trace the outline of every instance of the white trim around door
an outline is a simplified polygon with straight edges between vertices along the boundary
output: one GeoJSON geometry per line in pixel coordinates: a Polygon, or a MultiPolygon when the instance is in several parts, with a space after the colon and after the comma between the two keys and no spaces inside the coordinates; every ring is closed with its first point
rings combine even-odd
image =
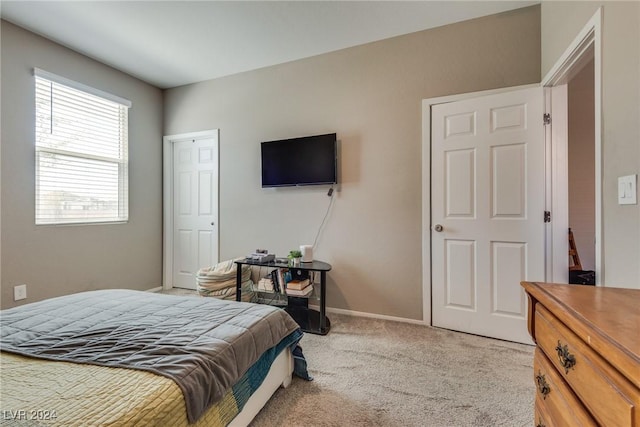
{"type": "MultiPolygon", "coordinates": [[[[219,129],[164,136],[163,139],[163,277],[162,288],[166,290],[172,288],[173,280],[173,263],[174,241],[173,229],[174,227],[174,143],[190,139],[196,140],[208,138],[213,138],[216,142],[216,152],[215,154],[217,181],[219,180],[219,129]]],[[[216,253],[219,253],[219,236],[214,243],[216,253]]],[[[217,198],[212,202],[216,204],[216,212],[219,202],[217,198]]]]}

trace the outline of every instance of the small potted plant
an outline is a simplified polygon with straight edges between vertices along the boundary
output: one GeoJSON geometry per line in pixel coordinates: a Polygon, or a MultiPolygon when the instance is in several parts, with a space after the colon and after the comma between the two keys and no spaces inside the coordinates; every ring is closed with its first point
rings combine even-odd
{"type": "Polygon", "coordinates": [[[291,250],[288,255],[288,259],[290,260],[290,264],[293,265],[299,265],[301,261],[302,257],[302,255],[301,251],[297,250],[291,250]]]}

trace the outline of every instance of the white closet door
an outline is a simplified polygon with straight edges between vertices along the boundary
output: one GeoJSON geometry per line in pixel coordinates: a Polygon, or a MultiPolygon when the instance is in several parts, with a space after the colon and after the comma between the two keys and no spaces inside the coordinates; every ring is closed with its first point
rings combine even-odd
{"type": "Polygon", "coordinates": [[[208,138],[182,140],[173,142],[173,220],[173,286],[183,288],[196,289],[196,274],[199,268],[210,266],[218,262],[218,138],[208,138]]]}

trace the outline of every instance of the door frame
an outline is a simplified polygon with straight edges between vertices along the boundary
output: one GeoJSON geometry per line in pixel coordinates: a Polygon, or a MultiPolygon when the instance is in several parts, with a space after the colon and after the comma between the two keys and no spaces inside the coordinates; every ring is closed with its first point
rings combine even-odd
{"type": "Polygon", "coordinates": [[[551,178],[554,191],[552,197],[552,219],[551,224],[552,242],[551,253],[548,257],[551,271],[568,270],[568,255],[559,256],[567,253],[568,201],[561,199],[568,196],[568,166],[567,162],[568,142],[566,123],[562,123],[560,129],[553,129],[553,115],[557,112],[560,117],[566,118],[568,110],[566,88],[562,89],[589,60],[594,59],[594,92],[595,174],[595,256],[596,286],[600,286],[604,283],[603,244],[602,232],[603,228],[602,181],[602,23],[602,8],[600,6],[542,80],[542,86],[550,89],[551,98],[549,104],[552,114],[552,129],[551,138],[553,142],[551,148],[557,157],[552,159],[551,178]],[[564,154],[564,163],[558,162],[564,154]],[[560,96],[552,96],[559,91],[560,96]],[[554,221],[554,217],[560,220],[554,221]]]}
{"type": "MultiPolygon", "coordinates": [[[[163,136],[163,266],[162,289],[167,290],[173,288],[173,231],[174,219],[173,212],[174,202],[173,198],[174,186],[174,172],[173,168],[174,156],[174,142],[187,139],[192,139],[215,138],[217,141],[218,163],[216,164],[219,190],[219,176],[220,158],[219,154],[220,148],[219,133],[219,129],[212,129],[210,130],[163,136]]],[[[219,244],[220,234],[218,231],[218,239],[215,243],[219,254],[219,244]]],[[[218,205],[218,213],[219,211],[219,198],[215,201],[218,205]]],[[[219,216],[216,225],[219,230],[219,216]]]]}
{"type": "Polygon", "coordinates": [[[483,96],[503,93],[517,90],[541,87],[538,83],[520,86],[465,93],[432,98],[422,100],[422,283],[423,305],[423,316],[422,323],[426,325],[432,325],[432,299],[431,294],[432,289],[431,238],[431,110],[434,105],[460,101],[483,96]]]}

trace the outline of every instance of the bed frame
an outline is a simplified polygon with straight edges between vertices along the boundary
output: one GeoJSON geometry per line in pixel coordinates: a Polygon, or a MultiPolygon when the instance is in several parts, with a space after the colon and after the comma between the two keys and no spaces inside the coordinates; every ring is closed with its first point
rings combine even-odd
{"type": "Polygon", "coordinates": [[[285,388],[289,386],[292,380],[293,364],[293,356],[290,350],[285,348],[277,357],[274,361],[266,377],[261,385],[251,396],[240,413],[230,422],[229,427],[246,427],[265,405],[280,386],[285,388]]]}

